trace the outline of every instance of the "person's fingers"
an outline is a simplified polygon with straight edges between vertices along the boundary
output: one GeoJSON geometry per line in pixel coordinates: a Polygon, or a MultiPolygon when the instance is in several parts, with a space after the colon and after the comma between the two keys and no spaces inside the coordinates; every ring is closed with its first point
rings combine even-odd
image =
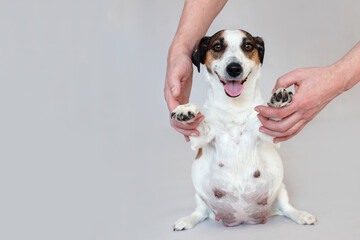
{"type": "Polygon", "coordinates": [[[285,107],[279,108],[269,107],[260,105],[255,107],[255,111],[256,111],[261,115],[268,118],[275,118],[282,119],[287,117],[294,113],[294,112],[298,110],[298,106],[295,100],[296,100],[294,95],[294,99],[293,102],[289,105],[285,107]]]}
{"type": "Polygon", "coordinates": [[[297,134],[293,134],[293,135],[282,137],[278,137],[274,138],[273,142],[276,144],[277,143],[278,143],[288,140],[297,134]]]}
{"type": "Polygon", "coordinates": [[[263,126],[264,127],[270,130],[278,132],[285,132],[288,130],[298,122],[301,118],[301,114],[298,114],[298,112],[295,112],[295,113],[279,121],[274,120],[261,116],[263,115],[258,114],[258,117],[263,126]]]}
{"type": "Polygon", "coordinates": [[[260,127],[259,131],[270,136],[277,137],[284,137],[289,136],[295,134],[299,131],[299,129],[301,130],[305,124],[306,124],[304,120],[299,120],[295,125],[285,132],[278,132],[270,130],[262,126],[263,127],[260,127]]]}
{"type": "Polygon", "coordinates": [[[189,137],[184,135],[186,143],[187,142],[191,141],[190,140],[190,138],[189,137]]]}
{"type": "Polygon", "coordinates": [[[285,141],[295,136],[296,135],[305,127],[306,123],[301,126],[300,127],[296,132],[290,135],[282,137],[277,137],[273,139],[274,143],[278,143],[284,141],[285,141]]]}
{"type": "Polygon", "coordinates": [[[174,127],[174,129],[185,136],[198,136],[200,135],[199,131],[195,129],[196,130],[186,130],[179,128],[174,127]]]}
{"type": "Polygon", "coordinates": [[[274,93],[277,89],[282,88],[287,88],[292,85],[296,83],[299,79],[299,71],[301,70],[295,70],[293,71],[288,73],[284,75],[279,78],[278,78],[273,91],[274,93]]]}

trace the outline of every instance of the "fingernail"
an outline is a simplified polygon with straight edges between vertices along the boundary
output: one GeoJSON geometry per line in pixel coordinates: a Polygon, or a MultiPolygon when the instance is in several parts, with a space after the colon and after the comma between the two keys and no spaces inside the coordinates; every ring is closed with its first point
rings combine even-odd
{"type": "Polygon", "coordinates": [[[257,107],[255,107],[255,111],[258,112],[259,112],[259,108],[257,107]]]}
{"type": "Polygon", "coordinates": [[[278,139],[274,139],[273,142],[275,143],[279,143],[279,140],[278,139]]]}
{"type": "Polygon", "coordinates": [[[265,133],[264,129],[265,128],[261,127],[259,129],[260,132],[265,133]]]}
{"type": "Polygon", "coordinates": [[[173,96],[176,95],[177,91],[177,88],[175,87],[174,86],[171,90],[171,92],[173,96]]]}

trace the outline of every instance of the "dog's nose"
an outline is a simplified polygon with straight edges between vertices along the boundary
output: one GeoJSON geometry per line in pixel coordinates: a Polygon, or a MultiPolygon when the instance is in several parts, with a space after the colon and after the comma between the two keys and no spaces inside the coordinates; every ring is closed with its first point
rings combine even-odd
{"type": "Polygon", "coordinates": [[[242,72],[242,68],[240,64],[238,63],[232,62],[234,63],[230,63],[226,68],[227,73],[232,77],[236,77],[240,75],[242,72]]]}

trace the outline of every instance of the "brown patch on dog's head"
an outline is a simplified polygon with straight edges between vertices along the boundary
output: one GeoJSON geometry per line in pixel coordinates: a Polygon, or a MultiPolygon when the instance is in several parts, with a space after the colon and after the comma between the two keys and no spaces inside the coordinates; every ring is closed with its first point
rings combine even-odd
{"type": "Polygon", "coordinates": [[[205,64],[209,73],[211,73],[211,68],[210,70],[211,64],[214,60],[220,59],[223,55],[227,46],[226,42],[223,36],[224,31],[220,31],[212,36],[209,42],[208,47],[206,54],[205,64]]]}
{"type": "Polygon", "coordinates": [[[246,56],[257,64],[261,63],[262,64],[263,63],[265,48],[263,39],[260,37],[254,37],[249,33],[243,30],[240,30],[247,36],[243,39],[242,43],[241,48],[246,56]]]}
{"type": "Polygon", "coordinates": [[[223,34],[224,30],[222,30],[209,37],[205,37],[200,40],[197,50],[196,49],[192,57],[192,59],[193,64],[197,67],[197,68],[200,73],[200,63],[205,64],[209,73],[211,72],[210,68],[211,62],[222,57],[226,47],[225,39],[224,41],[223,34]]]}

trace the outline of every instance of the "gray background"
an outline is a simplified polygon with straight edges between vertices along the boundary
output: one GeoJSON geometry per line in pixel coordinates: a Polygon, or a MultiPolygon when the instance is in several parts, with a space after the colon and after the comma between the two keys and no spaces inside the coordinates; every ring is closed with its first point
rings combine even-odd
{"type": "MultiPolygon", "coordinates": [[[[179,218],[190,213],[195,207],[190,172],[194,155],[184,138],[169,126],[167,109],[163,96],[167,51],[176,29],[184,1],[117,1],[113,0],[73,1],[8,1],[0,0],[0,227],[0,239],[77,239],[290,239],[360,239],[359,211],[360,183],[358,144],[360,110],[359,105],[360,85],[333,100],[298,136],[282,144],[280,151],[285,165],[285,179],[293,205],[316,215],[320,223],[316,226],[300,226],[283,217],[274,217],[265,225],[249,225],[227,228],[216,222],[207,221],[188,232],[172,233],[172,224],[179,218]]],[[[356,0],[252,1],[230,1],[210,28],[209,35],[223,28],[241,28],[264,38],[266,45],[265,59],[260,83],[264,97],[268,98],[277,78],[293,69],[308,66],[324,66],[332,63],[344,55],[360,38],[359,18],[360,2],[356,0]]],[[[206,85],[201,74],[195,74],[191,100],[200,104],[205,100],[206,85]]]]}

